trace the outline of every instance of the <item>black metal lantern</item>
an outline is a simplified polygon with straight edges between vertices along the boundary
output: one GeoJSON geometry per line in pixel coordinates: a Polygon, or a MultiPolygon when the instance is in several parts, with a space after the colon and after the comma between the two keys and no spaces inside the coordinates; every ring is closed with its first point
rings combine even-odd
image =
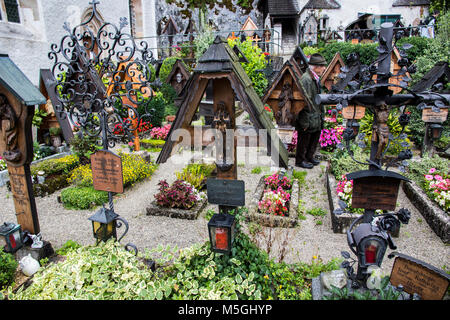
{"type": "Polygon", "coordinates": [[[235,218],[233,215],[222,213],[214,214],[208,223],[208,227],[211,246],[211,250],[218,253],[230,254],[234,238],[235,232],[235,218]]]}
{"type": "Polygon", "coordinates": [[[23,246],[23,236],[20,224],[8,223],[5,222],[4,224],[0,226],[0,248],[3,248],[5,252],[11,253],[15,252],[23,246]]]}
{"type": "Polygon", "coordinates": [[[430,123],[430,127],[431,135],[432,139],[436,140],[441,138],[442,133],[443,129],[443,126],[440,124],[436,123],[432,123],[431,125],[430,123]]]}
{"type": "Polygon", "coordinates": [[[386,251],[388,243],[392,243],[392,240],[389,239],[389,235],[370,223],[362,223],[357,226],[353,232],[348,232],[347,238],[351,249],[358,257],[358,264],[357,279],[364,282],[369,275],[367,271],[368,267],[375,265],[380,268],[386,251]]]}
{"type": "Polygon", "coordinates": [[[94,215],[88,218],[92,221],[93,231],[94,237],[99,241],[106,241],[112,237],[117,238],[116,229],[116,220],[119,216],[113,211],[103,207],[94,214],[94,215]]]}

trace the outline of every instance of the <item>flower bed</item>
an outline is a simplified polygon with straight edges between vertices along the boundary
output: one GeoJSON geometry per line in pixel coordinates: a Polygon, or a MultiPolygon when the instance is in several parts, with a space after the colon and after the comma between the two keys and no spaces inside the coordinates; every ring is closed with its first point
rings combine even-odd
{"type": "Polygon", "coordinates": [[[146,209],[148,215],[165,216],[174,218],[178,218],[192,220],[197,218],[202,209],[206,206],[207,202],[206,194],[204,192],[200,192],[187,182],[182,180],[177,180],[171,185],[168,184],[166,180],[162,180],[157,184],[160,186],[159,193],[154,195],[155,198],[146,209]]]}
{"type": "Polygon", "coordinates": [[[403,184],[403,189],[405,193],[410,200],[420,212],[433,230],[441,239],[445,243],[450,243],[450,219],[449,215],[450,205],[450,180],[445,172],[443,172],[442,168],[438,169],[432,167],[423,175],[423,179],[417,181],[421,184],[416,183],[417,177],[414,180],[414,175],[412,175],[412,181],[403,184]]]}
{"type": "Polygon", "coordinates": [[[248,221],[256,221],[262,225],[273,227],[296,227],[298,219],[298,194],[299,190],[298,181],[295,179],[292,180],[285,176],[281,178],[279,174],[276,173],[268,177],[262,176],[255,191],[251,204],[250,203],[248,213],[244,214],[248,221]]]}
{"type": "Polygon", "coordinates": [[[162,127],[155,127],[151,129],[150,134],[151,138],[154,139],[164,140],[166,139],[171,127],[171,123],[166,125],[162,127]]]}
{"type": "MultiPolygon", "coordinates": [[[[93,183],[92,172],[90,164],[87,164],[76,168],[73,170],[67,180],[73,186],[62,191],[60,200],[65,207],[75,209],[86,209],[104,202],[105,196],[107,193],[103,191],[98,191],[93,189],[93,183]],[[79,206],[76,200],[78,196],[82,196],[83,200],[79,206]]],[[[157,167],[156,165],[145,160],[145,155],[130,154],[119,152],[119,156],[122,158],[123,176],[123,182],[124,188],[132,187],[136,183],[150,177],[153,174],[157,167]]]]}
{"type": "Polygon", "coordinates": [[[442,173],[436,172],[436,168],[431,168],[428,174],[424,175],[424,190],[427,195],[432,199],[443,209],[448,213],[450,209],[450,181],[449,177],[446,173],[442,173]]]}

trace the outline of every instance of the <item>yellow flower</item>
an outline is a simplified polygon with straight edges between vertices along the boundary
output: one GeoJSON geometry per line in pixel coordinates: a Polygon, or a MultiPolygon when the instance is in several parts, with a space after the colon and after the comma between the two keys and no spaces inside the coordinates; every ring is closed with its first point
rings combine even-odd
{"type": "Polygon", "coordinates": [[[318,257],[314,255],[312,258],[315,259],[319,258],[318,257]]]}
{"type": "Polygon", "coordinates": [[[265,275],[264,277],[265,279],[269,279],[268,275],[265,275]]]}

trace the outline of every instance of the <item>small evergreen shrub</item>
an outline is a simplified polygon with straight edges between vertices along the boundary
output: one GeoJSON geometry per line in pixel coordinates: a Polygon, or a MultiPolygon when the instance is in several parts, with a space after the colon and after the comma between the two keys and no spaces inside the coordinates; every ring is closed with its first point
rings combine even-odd
{"type": "Polygon", "coordinates": [[[18,264],[13,255],[9,253],[4,252],[2,248],[0,248],[0,289],[4,288],[11,284],[14,280],[15,271],[16,271],[18,264]]]}
{"type": "Polygon", "coordinates": [[[108,202],[108,193],[104,191],[100,191],[96,190],[92,187],[70,187],[61,191],[61,200],[64,206],[65,207],[71,209],[89,209],[94,207],[108,202]]]}

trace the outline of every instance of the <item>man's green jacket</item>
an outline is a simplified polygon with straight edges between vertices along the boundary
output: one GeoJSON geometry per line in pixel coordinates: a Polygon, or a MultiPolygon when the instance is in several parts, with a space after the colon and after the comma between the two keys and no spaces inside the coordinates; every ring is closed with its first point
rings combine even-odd
{"type": "Polygon", "coordinates": [[[302,90],[305,96],[305,106],[298,114],[296,118],[295,125],[297,131],[301,131],[314,132],[320,131],[323,127],[324,109],[322,105],[316,104],[315,100],[315,96],[320,93],[320,87],[318,83],[314,79],[309,69],[308,71],[303,74],[299,82],[302,90]]]}

